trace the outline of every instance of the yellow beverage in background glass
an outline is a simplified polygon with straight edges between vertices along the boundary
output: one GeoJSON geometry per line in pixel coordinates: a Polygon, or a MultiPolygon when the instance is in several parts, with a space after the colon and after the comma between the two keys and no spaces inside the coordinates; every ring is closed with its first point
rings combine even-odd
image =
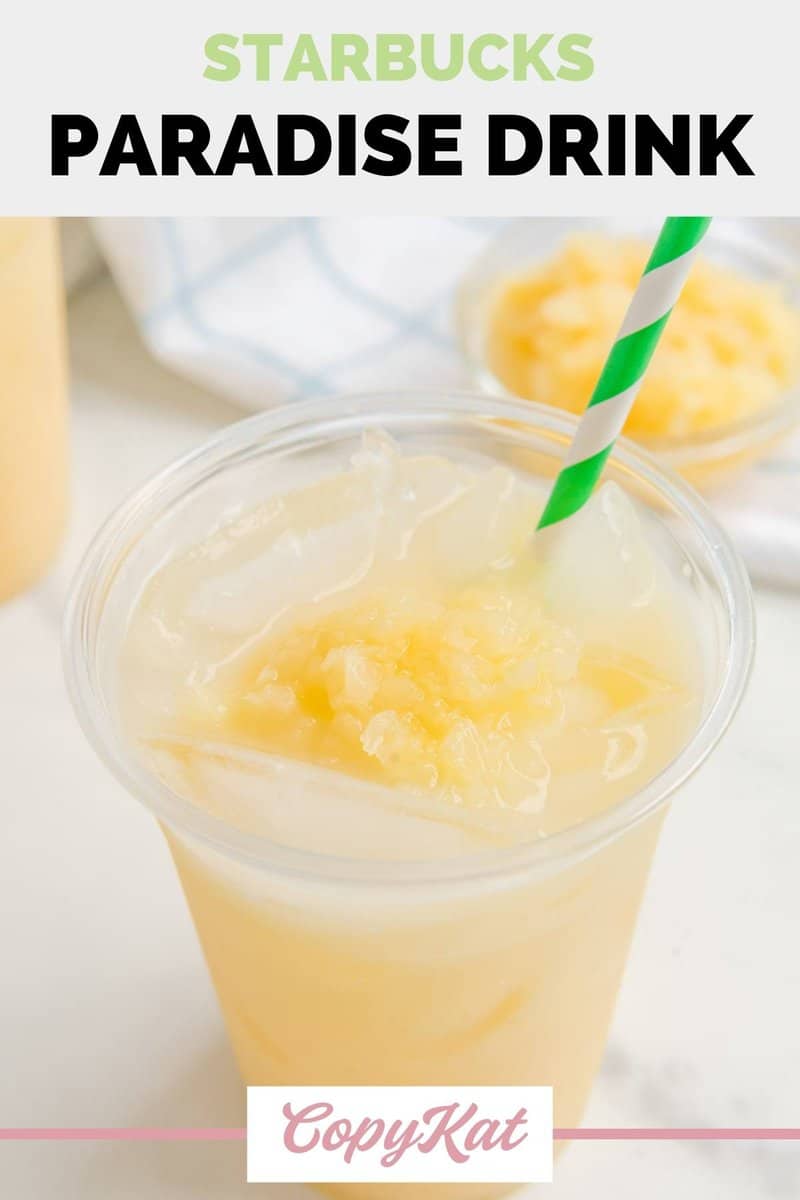
{"type": "Polygon", "coordinates": [[[524,464],[554,473],[567,420],[516,403],[411,396],[348,400],[343,415],[322,404],[265,416],[227,432],[202,455],[173,469],[141,505],[122,513],[87,560],[71,605],[73,689],[84,724],[111,765],[153,807],[165,830],[221,1002],[243,1077],[250,1084],[553,1084],[557,1126],[578,1125],[599,1062],[667,797],[706,753],[728,720],[743,685],[751,638],[748,593],[739,563],[695,497],[623,448],[608,471],[613,483],[560,538],[531,539],[544,485],[524,464]],[[363,430],[388,429],[400,449],[373,439],[362,443],[363,430]],[[114,560],[114,581],[97,568],[114,560]]]}
{"type": "Polygon", "coordinates": [[[0,601],[20,591],[42,574],[55,552],[65,523],[67,504],[67,393],[63,290],[56,221],[42,218],[0,219],[0,420],[3,432],[0,441],[0,601]]]}

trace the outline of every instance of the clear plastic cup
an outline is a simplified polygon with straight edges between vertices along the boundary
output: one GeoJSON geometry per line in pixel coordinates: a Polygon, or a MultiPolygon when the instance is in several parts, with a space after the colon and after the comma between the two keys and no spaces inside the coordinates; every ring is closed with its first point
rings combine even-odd
{"type": "Polygon", "coordinates": [[[78,572],[65,620],[65,665],[72,699],[85,733],[115,776],[153,811],[167,837],[221,1003],[243,1078],[250,1084],[552,1084],[557,1127],[578,1126],[600,1060],[653,852],[668,800],[714,748],[740,701],[751,657],[754,625],[749,584],[742,564],[705,504],[685,483],[623,440],[612,454],[606,474],[638,498],[662,550],[695,589],[706,672],[702,716],[690,741],[649,785],[600,815],[536,843],[443,861],[371,861],[319,855],[281,846],[169,790],[141,761],[119,722],[117,659],[125,626],[145,581],[168,554],[196,541],[237,511],[348,461],[365,429],[387,430],[408,452],[435,449],[464,459],[512,463],[519,472],[552,478],[575,427],[575,419],[529,403],[463,395],[393,394],[342,398],[282,408],[229,427],[204,447],[173,465],[126,502],[98,533],[78,572]]]}

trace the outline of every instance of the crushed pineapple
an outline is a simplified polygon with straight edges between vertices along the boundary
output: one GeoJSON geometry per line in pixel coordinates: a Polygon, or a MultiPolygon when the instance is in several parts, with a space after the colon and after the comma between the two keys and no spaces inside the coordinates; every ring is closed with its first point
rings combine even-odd
{"type": "MultiPolygon", "coordinates": [[[[733,424],[775,403],[781,391],[800,377],[800,313],[788,304],[778,289],[702,260],[696,262],[661,340],[625,429],[631,437],[680,437],[733,424]]],[[[488,363],[494,374],[514,394],[578,413],[585,407],[643,269],[648,251],[644,243],[602,235],[577,235],[566,240],[556,255],[527,274],[508,280],[498,291],[490,314],[487,341],[488,363]]]]}
{"type": "Polygon", "coordinates": [[[225,740],[294,757],[365,778],[436,794],[458,804],[510,807],[522,812],[540,812],[546,801],[552,765],[560,756],[579,757],[574,737],[577,725],[593,731],[595,755],[610,779],[637,768],[643,750],[619,714],[638,727],[635,715],[676,690],[643,662],[586,650],[572,630],[543,614],[529,587],[497,574],[483,583],[445,595],[387,591],[293,628],[259,646],[217,701],[217,731],[225,740]]]}

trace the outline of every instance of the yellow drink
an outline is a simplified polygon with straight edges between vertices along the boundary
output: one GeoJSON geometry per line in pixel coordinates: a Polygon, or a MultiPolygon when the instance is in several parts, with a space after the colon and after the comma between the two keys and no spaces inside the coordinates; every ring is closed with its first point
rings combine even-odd
{"type": "MultiPolygon", "coordinates": [[[[607,1033],[660,824],[658,815],[594,856],[543,881],[513,886],[462,886],[449,895],[424,885],[393,892],[388,888],[322,890],[267,886],[251,871],[230,874],[227,863],[167,835],[217,991],[243,1078],[249,1084],[417,1085],[422,1084],[553,1084],[556,1127],[578,1126],[604,1050],[607,1033]]],[[[442,1185],[361,1186],[337,1189],[345,1194],[366,1195],[448,1195],[442,1185]]],[[[452,1195],[463,1196],[469,1189],[451,1188],[452,1195]]]]}
{"type": "MultiPolygon", "coordinates": [[[[246,514],[161,568],[138,601],[122,656],[122,681],[130,731],[166,782],[198,803],[299,849],[344,852],[369,859],[444,858],[541,839],[595,815],[646,782],[679,751],[697,720],[702,683],[688,597],[650,549],[629,501],[609,484],[558,538],[532,540],[544,495],[506,467],[475,470],[436,456],[405,458],[378,440],[348,470],[246,514]],[[615,577],[588,607],[575,599],[598,548],[615,577]],[[160,661],[160,712],[153,716],[151,662],[160,661]],[[295,563],[295,577],[286,584],[286,557],[295,563]]],[[[171,837],[170,843],[212,969],[245,1078],[251,1083],[555,1082],[557,1123],[577,1125],[602,1048],[656,833],[652,821],[609,849],[553,877],[510,889],[488,885],[461,895],[374,893],[366,905],[345,888],[331,896],[251,878],[171,837]],[[590,1003],[579,980],[592,980],[590,1003]]]]}
{"type": "Polygon", "coordinates": [[[38,577],[52,559],[63,529],[66,513],[67,445],[66,410],[66,372],[62,286],[55,221],[42,219],[0,219],[0,420],[3,432],[0,442],[0,601],[21,590],[38,577]]]}
{"type": "MultiPolygon", "coordinates": [[[[162,821],[209,965],[244,1078],[250,1084],[553,1084],[557,1126],[578,1125],[599,1063],[667,794],[688,771],[685,748],[705,714],[742,683],[719,683],[729,622],[705,574],[737,569],[717,530],[688,557],[663,523],[672,501],[647,483],[638,509],[614,482],[555,536],[532,536],[545,488],[524,474],[516,426],[521,406],[500,405],[505,422],[481,433],[490,454],[464,453],[449,424],[467,400],[441,401],[453,453],[400,453],[379,436],[359,446],[347,424],[305,454],[232,459],[225,470],[192,463],[198,483],[187,491],[177,470],[174,520],[154,522],[146,508],[120,517],[113,581],[87,567],[72,614],[96,612],[98,656],[87,646],[92,692],[111,696],[123,776],[140,787],[162,821]],[[255,508],[241,500],[256,489],[267,498],[255,508]]],[[[390,424],[397,407],[359,422],[390,424]]],[[[749,631],[746,601],[732,618],[749,631]]]]}

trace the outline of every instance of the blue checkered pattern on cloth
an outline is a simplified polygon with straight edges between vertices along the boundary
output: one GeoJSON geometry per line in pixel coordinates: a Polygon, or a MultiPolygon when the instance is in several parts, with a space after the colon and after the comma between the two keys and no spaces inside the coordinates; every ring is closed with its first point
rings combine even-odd
{"type": "Polygon", "coordinates": [[[310,395],[392,386],[459,386],[467,382],[451,329],[451,301],[455,286],[466,265],[501,222],[481,219],[375,219],[103,219],[94,225],[112,269],[151,347],[162,360],[248,407],[257,408],[310,395]]]}

